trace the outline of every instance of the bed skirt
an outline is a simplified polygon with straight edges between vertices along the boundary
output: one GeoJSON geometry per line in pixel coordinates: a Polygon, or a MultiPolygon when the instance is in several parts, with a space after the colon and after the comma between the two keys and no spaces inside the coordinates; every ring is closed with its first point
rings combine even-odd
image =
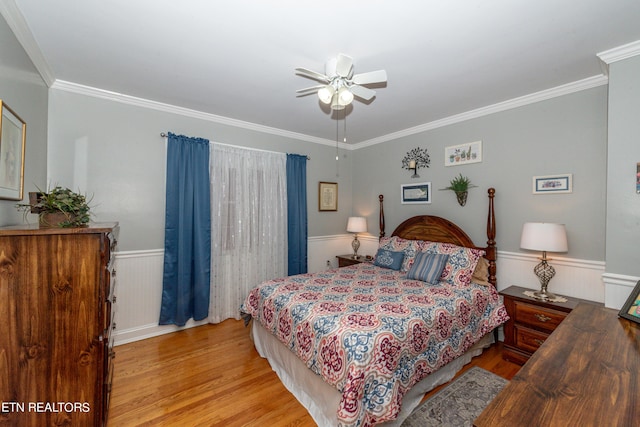
{"type": "MultiPolygon", "coordinates": [[[[258,322],[252,320],[252,337],[256,348],[261,357],[266,358],[284,385],[307,410],[319,427],[337,427],[337,413],[341,397],[337,389],[327,383],[319,376],[314,373],[292,352],[258,322]]],[[[396,420],[377,425],[383,427],[399,427],[402,423],[420,403],[425,393],[434,388],[451,380],[460,369],[494,342],[493,333],[488,333],[464,354],[425,378],[413,387],[403,398],[401,412],[396,420]]]]}

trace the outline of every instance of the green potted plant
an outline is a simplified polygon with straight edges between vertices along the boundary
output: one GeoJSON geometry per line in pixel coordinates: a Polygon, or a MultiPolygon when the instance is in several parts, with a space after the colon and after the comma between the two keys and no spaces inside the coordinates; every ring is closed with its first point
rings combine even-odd
{"type": "Polygon", "coordinates": [[[450,185],[447,187],[440,190],[447,190],[454,191],[456,195],[458,202],[463,207],[466,203],[468,193],[468,189],[476,187],[476,185],[471,184],[470,178],[459,175],[450,181],[450,185]]]}
{"type": "Polygon", "coordinates": [[[41,227],[82,227],[87,226],[90,220],[90,210],[89,203],[85,195],[73,191],[68,188],[57,186],[47,192],[29,192],[30,204],[17,204],[16,207],[23,212],[26,217],[27,212],[39,214],[39,223],[41,227]]]}

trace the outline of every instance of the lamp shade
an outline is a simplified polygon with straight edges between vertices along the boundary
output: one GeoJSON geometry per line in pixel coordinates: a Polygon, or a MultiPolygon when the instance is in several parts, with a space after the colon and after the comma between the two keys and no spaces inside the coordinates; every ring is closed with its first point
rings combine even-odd
{"type": "Polygon", "coordinates": [[[566,231],[564,224],[546,223],[525,223],[523,226],[520,245],[522,249],[553,252],[564,252],[568,251],[566,231]]]}
{"type": "Polygon", "coordinates": [[[348,232],[357,233],[366,232],[367,230],[366,218],[362,217],[349,217],[347,226],[347,230],[348,232]]]}

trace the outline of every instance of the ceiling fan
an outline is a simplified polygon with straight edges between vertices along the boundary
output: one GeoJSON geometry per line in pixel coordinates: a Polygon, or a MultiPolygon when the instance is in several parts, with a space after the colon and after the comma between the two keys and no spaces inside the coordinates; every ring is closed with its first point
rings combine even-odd
{"type": "Polygon", "coordinates": [[[346,55],[340,54],[335,58],[330,59],[325,65],[325,74],[299,67],[295,69],[296,74],[316,80],[323,84],[296,90],[297,96],[305,96],[317,92],[319,99],[324,103],[330,105],[332,110],[339,110],[343,109],[352,102],[355,97],[368,101],[372,99],[376,93],[375,91],[363,86],[378,83],[385,83],[387,80],[387,75],[385,70],[380,70],[353,75],[353,59],[346,55]]]}

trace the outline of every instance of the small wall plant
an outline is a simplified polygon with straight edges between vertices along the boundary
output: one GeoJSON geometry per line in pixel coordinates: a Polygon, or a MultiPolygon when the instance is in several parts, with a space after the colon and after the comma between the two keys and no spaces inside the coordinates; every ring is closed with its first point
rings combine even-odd
{"type": "Polygon", "coordinates": [[[461,174],[450,181],[450,185],[447,187],[440,190],[448,190],[456,192],[457,199],[460,205],[464,206],[466,203],[468,193],[468,189],[473,188],[478,186],[472,184],[469,178],[461,174]]]}

